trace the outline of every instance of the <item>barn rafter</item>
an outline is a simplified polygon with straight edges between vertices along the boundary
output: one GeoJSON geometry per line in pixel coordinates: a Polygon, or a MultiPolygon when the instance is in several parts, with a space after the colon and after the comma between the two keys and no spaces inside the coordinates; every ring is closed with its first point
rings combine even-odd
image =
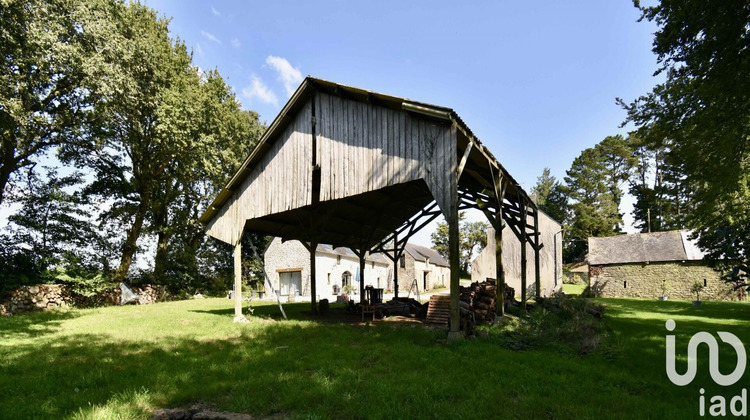
{"type": "MultiPolygon", "coordinates": [[[[507,223],[523,243],[530,243],[537,254],[541,246],[535,221],[538,213],[535,203],[452,109],[428,104],[307,77],[268,128],[253,151],[199,219],[210,236],[239,247],[241,235],[247,231],[300,241],[308,245],[325,244],[350,248],[359,256],[362,268],[367,252],[382,251],[396,263],[410,236],[440,215],[444,215],[449,226],[449,260],[451,267],[451,334],[458,332],[458,211],[478,207],[497,228],[507,223]]],[[[500,261],[498,280],[504,286],[500,261]]],[[[311,308],[315,309],[315,291],[311,308]]]]}

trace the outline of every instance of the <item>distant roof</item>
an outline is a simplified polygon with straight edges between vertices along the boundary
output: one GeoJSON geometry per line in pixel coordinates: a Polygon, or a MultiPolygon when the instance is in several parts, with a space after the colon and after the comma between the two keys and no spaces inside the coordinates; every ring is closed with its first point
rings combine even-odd
{"type": "MultiPolygon", "coordinates": [[[[324,253],[336,255],[340,255],[345,257],[358,258],[354,252],[350,249],[345,247],[338,247],[334,248],[333,246],[326,244],[319,244],[317,248],[316,253],[324,253]]],[[[380,263],[388,263],[388,260],[380,253],[373,253],[375,254],[370,254],[364,259],[367,261],[372,261],[380,263]]]]}
{"type": "Polygon", "coordinates": [[[439,266],[450,267],[450,265],[443,256],[433,249],[411,243],[407,243],[405,249],[415,260],[422,261],[429,259],[431,263],[439,266]]]}
{"type": "Polygon", "coordinates": [[[689,239],[691,232],[687,230],[676,230],[672,231],[633,234],[596,238],[592,237],[588,238],[589,249],[588,260],[590,265],[675,261],[702,260],[704,255],[697,246],[694,240],[689,239]]]}

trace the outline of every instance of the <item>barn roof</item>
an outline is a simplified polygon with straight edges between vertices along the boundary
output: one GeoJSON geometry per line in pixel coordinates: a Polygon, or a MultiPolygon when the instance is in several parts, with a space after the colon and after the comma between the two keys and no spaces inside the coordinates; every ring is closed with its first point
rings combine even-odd
{"type": "MultiPolygon", "coordinates": [[[[279,152],[275,144],[290,130],[303,112],[310,112],[310,102],[320,93],[344,100],[409,114],[408,118],[450,125],[457,128],[453,149],[459,158],[465,156],[462,168],[464,175],[458,181],[460,199],[463,189],[473,191],[475,195],[467,199],[471,203],[480,199],[487,201],[493,190],[493,178],[502,178],[505,202],[510,206],[504,215],[510,224],[515,216],[519,232],[523,228],[520,219],[522,204],[532,212],[538,209],[519,184],[476,137],[455,111],[449,108],[419,102],[344,85],[307,76],[265,132],[254,149],[200,217],[199,222],[207,226],[209,234],[226,242],[236,241],[239,232],[243,229],[284,238],[326,243],[358,249],[372,246],[383,240],[434,200],[439,200],[426,178],[401,183],[389,182],[387,186],[359,194],[348,194],[342,199],[332,200],[321,197],[319,202],[310,199],[310,191],[315,187],[301,186],[299,196],[307,195],[307,199],[294,198],[300,205],[279,205],[281,211],[268,212],[257,217],[242,218],[242,208],[236,206],[249,177],[263,168],[265,155],[279,152]],[[229,226],[215,227],[217,219],[229,217],[242,219],[232,223],[238,228],[229,226]]],[[[276,191],[254,200],[262,202],[269,199],[271,194],[293,194],[285,191],[276,191]]],[[[444,202],[439,202],[441,209],[445,211],[444,202]]]]}
{"type": "Polygon", "coordinates": [[[680,261],[699,260],[703,259],[703,254],[697,247],[694,240],[690,240],[690,231],[684,230],[676,230],[672,231],[631,234],[598,238],[588,237],[589,251],[588,261],[590,265],[600,265],[632,263],[680,261]]]}
{"type": "Polygon", "coordinates": [[[428,258],[431,263],[436,265],[446,267],[450,267],[449,262],[441,255],[435,250],[430,248],[418,245],[411,243],[407,243],[405,249],[415,260],[425,262],[428,258]]]}

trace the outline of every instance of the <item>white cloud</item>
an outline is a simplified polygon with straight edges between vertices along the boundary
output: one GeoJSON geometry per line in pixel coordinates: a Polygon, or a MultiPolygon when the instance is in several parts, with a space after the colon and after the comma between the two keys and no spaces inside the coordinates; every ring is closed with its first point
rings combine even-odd
{"type": "Polygon", "coordinates": [[[287,95],[291,96],[303,79],[302,75],[299,69],[295,68],[283,57],[270,56],[266,58],[266,63],[275,69],[279,74],[279,80],[281,80],[284,85],[287,95]]]}
{"type": "Polygon", "coordinates": [[[275,105],[273,106],[278,106],[278,100],[275,94],[265,85],[261,79],[254,75],[251,78],[251,85],[242,89],[242,95],[252,101],[256,98],[265,103],[275,105]]]}
{"type": "Polygon", "coordinates": [[[205,31],[201,31],[201,34],[206,38],[211,41],[221,44],[221,39],[220,41],[217,37],[210,33],[205,31]]]}
{"type": "Polygon", "coordinates": [[[201,47],[200,43],[196,43],[195,46],[195,50],[198,55],[203,56],[204,54],[202,47],[201,47]]]}
{"type": "Polygon", "coordinates": [[[237,38],[233,38],[231,41],[232,46],[236,49],[239,49],[241,45],[241,44],[240,40],[237,38]]]}
{"type": "Polygon", "coordinates": [[[219,16],[222,14],[217,10],[214,8],[216,7],[211,6],[211,11],[215,16],[219,16]]]}

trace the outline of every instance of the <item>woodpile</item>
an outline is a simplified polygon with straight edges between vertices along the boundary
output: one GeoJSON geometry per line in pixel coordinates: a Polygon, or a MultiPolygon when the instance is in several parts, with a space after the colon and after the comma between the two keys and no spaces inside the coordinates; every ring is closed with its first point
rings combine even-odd
{"type": "Polygon", "coordinates": [[[460,301],[463,303],[462,306],[474,314],[474,318],[476,322],[494,322],[496,315],[497,287],[494,281],[490,280],[481,283],[477,282],[472,283],[469,287],[460,287],[460,301]]]}

